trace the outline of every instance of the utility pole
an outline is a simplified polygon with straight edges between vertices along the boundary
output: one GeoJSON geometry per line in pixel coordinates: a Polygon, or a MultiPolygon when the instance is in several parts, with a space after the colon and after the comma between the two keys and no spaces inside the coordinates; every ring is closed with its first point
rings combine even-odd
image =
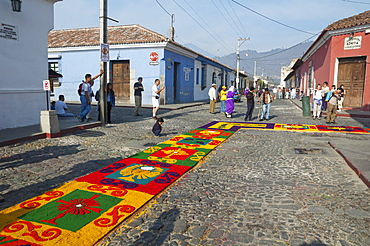
{"type": "MultiPolygon", "coordinates": [[[[107,116],[107,87],[106,89],[107,81],[107,61],[100,61],[100,69],[105,72],[101,75],[100,82],[100,101],[99,99],[100,107],[100,117],[102,126],[106,126],[107,116]]],[[[108,40],[107,35],[107,21],[108,19],[118,23],[119,21],[108,17],[107,14],[107,1],[109,0],[100,0],[100,43],[103,44],[107,44],[108,40]]]]}
{"type": "MultiPolygon", "coordinates": [[[[106,90],[107,72],[106,74],[107,68],[107,62],[100,61],[100,69],[104,71],[100,79],[100,115],[101,123],[103,127],[106,125],[107,99],[106,90]]],[[[107,42],[107,0],[100,0],[100,43],[102,43],[106,44],[107,42]]]]}
{"type": "Polygon", "coordinates": [[[249,38],[247,39],[238,38],[238,45],[236,54],[237,56],[237,69],[236,84],[236,88],[239,93],[239,84],[240,80],[239,76],[240,68],[240,47],[245,41],[250,40],[249,38]],[[240,45],[240,41],[244,41],[241,43],[240,45]]]}
{"type": "Polygon", "coordinates": [[[175,30],[174,29],[174,14],[172,14],[171,16],[171,20],[170,35],[170,40],[173,41],[174,41],[175,30]]]}

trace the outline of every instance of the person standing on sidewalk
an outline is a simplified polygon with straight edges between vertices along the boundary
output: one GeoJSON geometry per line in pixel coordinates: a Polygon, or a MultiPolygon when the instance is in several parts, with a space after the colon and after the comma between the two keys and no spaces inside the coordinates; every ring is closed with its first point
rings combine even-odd
{"type": "Polygon", "coordinates": [[[274,100],[274,96],[269,92],[268,88],[265,88],[258,101],[259,104],[262,103],[262,111],[261,116],[259,120],[259,121],[263,121],[264,119],[264,118],[268,121],[269,119],[271,102],[275,101],[274,100]]]}
{"type": "Polygon", "coordinates": [[[315,90],[312,92],[313,96],[312,109],[313,107],[313,116],[312,114],[313,120],[317,119],[320,120],[320,117],[322,104],[324,93],[322,89],[320,84],[318,84],[315,90]]]}
{"type": "Polygon", "coordinates": [[[328,102],[327,115],[326,119],[326,123],[329,124],[335,123],[335,121],[337,110],[338,100],[340,99],[340,95],[343,89],[339,88],[334,92],[333,92],[328,102]]]}
{"type": "Polygon", "coordinates": [[[144,91],[144,88],[142,84],[143,78],[141,77],[139,77],[137,82],[134,84],[134,88],[135,106],[134,115],[137,116],[142,116],[142,114],[140,114],[140,110],[142,105],[142,91],[144,91]]]}
{"type": "Polygon", "coordinates": [[[326,111],[327,107],[327,103],[326,99],[327,95],[330,90],[329,85],[328,87],[328,82],[325,81],[323,84],[322,90],[323,90],[324,95],[322,99],[323,99],[322,102],[322,110],[326,111]]]}
{"type": "Polygon", "coordinates": [[[246,96],[247,100],[247,110],[246,115],[244,121],[252,120],[252,116],[255,105],[254,98],[255,97],[254,90],[255,88],[252,86],[246,96]]]}
{"type": "Polygon", "coordinates": [[[209,90],[208,94],[210,99],[210,113],[213,114],[215,110],[216,100],[216,85],[214,82],[209,90]]]}
{"type": "Polygon", "coordinates": [[[338,101],[338,111],[340,112],[343,107],[343,104],[345,93],[344,85],[340,85],[339,89],[340,88],[342,89],[340,95],[340,97],[338,101]]]}
{"type": "Polygon", "coordinates": [[[81,92],[80,96],[81,106],[81,111],[79,117],[78,115],[79,121],[84,122],[86,119],[87,114],[90,112],[91,108],[91,91],[92,93],[91,84],[95,83],[94,82],[94,80],[101,76],[104,72],[105,71],[101,70],[100,73],[92,78],[92,75],[90,74],[86,74],[85,77],[85,81],[83,81],[82,89],[81,92]]]}
{"type": "Polygon", "coordinates": [[[166,87],[159,88],[160,82],[160,80],[159,79],[155,79],[154,85],[152,87],[152,100],[153,110],[153,114],[152,118],[156,120],[157,120],[156,114],[159,109],[160,101],[160,92],[164,90],[165,88],[166,87]]]}
{"type": "Polygon", "coordinates": [[[219,93],[219,97],[221,104],[220,111],[221,113],[225,113],[226,109],[226,98],[227,90],[226,92],[227,87],[226,86],[222,86],[222,88],[220,92],[219,93]]]}

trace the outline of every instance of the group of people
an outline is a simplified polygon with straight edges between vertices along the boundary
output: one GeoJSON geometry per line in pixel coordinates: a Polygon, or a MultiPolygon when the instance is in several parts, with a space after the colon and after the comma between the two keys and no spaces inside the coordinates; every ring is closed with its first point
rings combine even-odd
{"type": "MultiPolygon", "coordinates": [[[[230,86],[228,90],[226,86],[222,86],[222,87],[219,93],[218,92],[218,97],[221,103],[221,113],[224,113],[227,118],[231,118],[234,110],[234,100],[235,90],[234,86],[230,86]]],[[[209,90],[208,94],[210,98],[210,113],[213,114],[215,113],[215,107],[217,99],[216,92],[216,84],[212,84],[212,86],[209,90]]]]}
{"type": "MultiPolygon", "coordinates": [[[[228,90],[226,86],[222,86],[220,92],[218,93],[218,97],[221,103],[220,113],[224,113],[227,118],[231,118],[234,110],[234,97],[236,90],[234,86],[230,86],[228,90]]],[[[270,120],[270,108],[271,102],[273,102],[275,98],[274,94],[270,92],[268,88],[263,88],[259,96],[258,103],[262,105],[262,110],[259,121],[270,120]]],[[[255,106],[255,99],[256,95],[254,86],[246,89],[244,93],[247,99],[247,110],[244,121],[252,120],[253,111],[255,106]]],[[[210,100],[210,113],[213,114],[215,113],[215,106],[217,101],[216,92],[216,84],[212,84],[212,86],[209,90],[208,93],[210,100]]]]}
{"type": "Polygon", "coordinates": [[[312,110],[313,114],[312,116],[314,120],[319,119],[320,121],[320,117],[322,110],[327,110],[326,124],[330,124],[335,123],[336,113],[341,111],[343,104],[345,93],[344,84],[337,88],[333,84],[330,90],[328,82],[324,82],[322,87],[319,83],[315,89],[311,91],[312,97],[312,110]]]}

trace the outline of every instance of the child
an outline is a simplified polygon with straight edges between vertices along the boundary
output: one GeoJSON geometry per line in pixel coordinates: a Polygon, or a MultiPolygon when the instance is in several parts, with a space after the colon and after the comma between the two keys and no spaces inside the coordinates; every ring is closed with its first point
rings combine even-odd
{"type": "Polygon", "coordinates": [[[160,125],[162,125],[164,121],[163,118],[159,117],[161,118],[158,118],[152,129],[152,133],[153,132],[155,136],[159,136],[159,134],[160,134],[162,130],[162,126],[160,125]]]}

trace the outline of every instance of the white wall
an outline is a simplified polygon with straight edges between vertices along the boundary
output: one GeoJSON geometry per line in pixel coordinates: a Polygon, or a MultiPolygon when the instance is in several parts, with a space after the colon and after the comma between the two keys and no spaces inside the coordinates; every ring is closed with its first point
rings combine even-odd
{"type": "Polygon", "coordinates": [[[22,2],[22,12],[13,12],[11,8],[11,0],[7,1],[0,1],[0,23],[11,25],[17,27],[18,40],[13,40],[0,37],[0,103],[1,107],[0,116],[0,129],[11,128],[36,124],[40,123],[40,111],[46,109],[46,92],[43,91],[42,81],[48,78],[47,41],[47,33],[53,26],[53,3],[43,0],[28,0],[22,2]]]}

